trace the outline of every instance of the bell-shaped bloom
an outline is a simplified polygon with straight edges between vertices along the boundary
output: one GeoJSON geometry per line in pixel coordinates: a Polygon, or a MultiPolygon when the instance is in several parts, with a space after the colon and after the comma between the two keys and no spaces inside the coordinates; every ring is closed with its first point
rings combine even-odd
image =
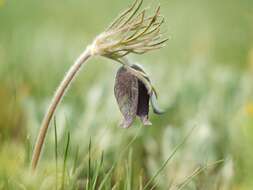
{"type": "MultiPolygon", "coordinates": [[[[130,127],[137,115],[139,117],[144,125],[151,125],[151,122],[149,120],[149,104],[150,100],[155,113],[160,114],[162,113],[156,105],[155,101],[156,97],[156,94],[154,90],[149,93],[144,83],[135,76],[126,68],[123,66],[119,68],[116,77],[114,91],[117,102],[120,110],[124,118],[121,125],[124,129],[130,127]]],[[[131,68],[135,70],[139,71],[145,74],[142,68],[137,65],[132,65],[131,68]]],[[[151,84],[150,80],[146,77],[147,81],[151,84]]]]}

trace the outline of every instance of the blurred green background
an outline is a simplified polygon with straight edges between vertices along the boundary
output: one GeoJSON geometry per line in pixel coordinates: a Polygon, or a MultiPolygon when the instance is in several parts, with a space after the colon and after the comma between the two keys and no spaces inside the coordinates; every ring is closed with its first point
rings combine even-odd
{"type": "Polygon", "coordinates": [[[141,185],[147,183],[193,127],[197,126],[187,141],[179,149],[166,166],[152,182],[156,189],[178,189],[182,183],[187,182],[183,189],[195,189],[248,190],[253,189],[253,153],[252,149],[253,139],[253,1],[249,0],[188,0],[145,0],[144,4],[152,9],[159,3],[166,20],[164,29],[170,38],[165,48],[140,56],[131,56],[131,58],[145,67],[158,91],[161,106],[169,109],[163,116],[150,115],[153,126],[144,128],[138,120],[127,130],[118,127],[122,116],[119,111],[113,93],[114,78],[119,65],[113,61],[98,57],[89,61],[88,65],[82,70],[65,97],[56,115],[58,142],[58,170],[55,169],[55,141],[53,124],[50,128],[37,174],[30,174],[30,162],[32,149],[38,132],[43,115],[57,86],[67,70],[75,59],[97,34],[103,31],[119,12],[131,4],[131,0],[70,0],[38,1],[0,0],[0,189],[53,189],[61,182],[64,171],[62,169],[67,133],[70,132],[70,143],[66,165],[66,175],[63,180],[65,189],[85,189],[89,174],[86,168],[90,168],[93,176],[103,151],[103,171],[98,179],[100,185],[112,165],[118,160],[117,164],[103,189],[141,189],[141,185]],[[191,176],[197,168],[205,168],[197,175],[191,176]],[[220,159],[224,160],[221,164],[211,165],[220,159]],[[89,167],[88,160],[92,160],[93,166],[89,167]],[[91,138],[90,157],[88,148],[91,138]],[[59,175],[59,179],[54,178],[59,175]]]}

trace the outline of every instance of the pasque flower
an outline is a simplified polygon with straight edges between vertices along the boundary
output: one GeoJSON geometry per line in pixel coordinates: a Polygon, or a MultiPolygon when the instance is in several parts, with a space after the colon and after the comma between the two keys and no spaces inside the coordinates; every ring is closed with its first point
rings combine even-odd
{"type": "Polygon", "coordinates": [[[152,125],[148,118],[149,108],[149,104],[150,100],[155,113],[162,113],[156,104],[156,93],[147,75],[141,67],[130,62],[126,56],[131,53],[139,54],[143,54],[149,51],[161,48],[164,46],[167,39],[162,38],[160,27],[164,23],[164,19],[160,14],[160,7],[157,8],[153,16],[147,16],[147,10],[145,9],[139,13],[138,13],[144,0],[136,0],[134,4],[130,8],[125,11],[108,27],[106,31],[99,35],[94,41],[92,45],[94,53],[117,61],[124,65],[118,70],[115,83],[115,94],[120,110],[123,115],[124,119],[121,125],[122,127],[127,128],[131,125],[134,120],[135,116],[139,116],[144,125],[152,125]]]}
{"type": "Polygon", "coordinates": [[[160,14],[160,6],[156,9],[153,15],[149,16],[147,13],[147,9],[140,11],[143,1],[144,0],[135,0],[135,2],[125,11],[103,32],[95,38],[91,44],[87,47],[70,68],[58,87],[43,119],[37,140],[34,149],[32,161],[32,170],[36,168],[44,142],[48,128],[56,110],[56,109],[76,76],[84,64],[89,58],[99,55],[117,61],[122,65],[117,74],[115,88],[115,95],[121,111],[124,116],[123,127],[129,127],[132,123],[136,115],[139,116],[144,124],[147,125],[151,124],[148,119],[149,103],[150,101],[155,113],[162,113],[155,104],[157,96],[149,78],[142,68],[137,65],[132,64],[126,56],[131,53],[138,54],[143,54],[149,51],[161,48],[164,46],[167,39],[164,39],[160,29],[162,24],[164,23],[164,19],[160,14]]]}
{"type": "MultiPolygon", "coordinates": [[[[154,112],[158,114],[164,113],[156,106],[155,98],[156,100],[156,93],[153,87],[149,94],[149,92],[144,83],[123,66],[119,68],[116,76],[115,83],[114,91],[117,102],[118,102],[119,108],[124,118],[121,124],[122,128],[127,128],[131,126],[136,116],[138,116],[141,120],[144,125],[151,125],[148,114],[149,114],[149,102],[151,101],[154,112]]],[[[131,66],[131,68],[140,72],[146,74],[142,68],[135,64],[131,66]]],[[[150,79],[146,77],[147,80],[152,87],[150,79]]]]}

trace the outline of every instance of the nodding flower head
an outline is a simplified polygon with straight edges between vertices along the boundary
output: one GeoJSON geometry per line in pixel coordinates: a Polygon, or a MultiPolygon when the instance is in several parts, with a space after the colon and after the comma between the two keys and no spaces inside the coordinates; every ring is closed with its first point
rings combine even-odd
{"type": "Polygon", "coordinates": [[[140,10],[144,0],[135,0],[134,4],[119,15],[105,31],[96,37],[91,46],[91,55],[100,55],[117,61],[123,64],[123,65],[118,71],[116,78],[114,91],[120,110],[123,115],[124,119],[121,127],[129,128],[137,115],[139,117],[144,125],[151,125],[148,115],[149,113],[149,102],[151,102],[154,112],[160,114],[162,113],[156,103],[156,93],[152,85],[150,80],[144,71],[140,66],[130,63],[126,56],[131,53],[138,54],[142,54],[157,49],[162,48],[167,40],[163,38],[161,31],[161,27],[164,22],[164,18],[160,14],[160,7],[159,5],[152,16],[147,15],[147,9],[140,10]]]}
{"type": "MultiPolygon", "coordinates": [[[[160,114],[164,113],[158,107],[156,103],[156,96],[157,98],[156,92],[153,87],[151,91],[149,92],[145,85],[137,76],[133,75],[131,71],[123,66],[119,68],[116,77],[114,91],[117,102],[118,102],[119,108],[124,118],[121,125],[124,129],[130,127],[134,120],[137,115],[141,120],[144,125],[151,125],[151,122],[149,120],[149,103],[150,101],[155,114],[160,114]]],[[[148,78],[146,74],[140,66],[133,64],[131,68],[142,73],[144,73],[149,84],[152,86],[150,79],[148,78]]]]}
{"type": "Polygon", "coordinates": [[[162,38],[161,29],[160,31],[161,26],[164,22],[164,18],[160,14],[160,5],[155,11],[154,15],[150,16],[147,15],[147,9],[140,11],[143,0],[136,0],[132,6],[119,15],[117,19],[107,28],[105,32],[96,37],[92,45],[92,53],[95,54],[100,55],[119,61],[123,57],[131,53],[140,54],[163,47],[167,39],[162,38]]]}

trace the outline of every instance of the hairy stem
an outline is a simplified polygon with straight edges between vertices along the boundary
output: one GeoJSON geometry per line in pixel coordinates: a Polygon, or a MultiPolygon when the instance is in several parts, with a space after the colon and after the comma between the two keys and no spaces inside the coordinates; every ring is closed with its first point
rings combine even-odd
{"type": "Polygon", "coordinates": [[[91,49],[89,46],[77,59],[67,73],[57,89],[53,98],[44,117],[35,146],[34,148],[32,160],[32,170],[35,170],[37,166],[46,135],[50,122],[55,112],[57,107],[62,99],[68,88],[78,72],[83,64],[92,56],[91,49]]]}

